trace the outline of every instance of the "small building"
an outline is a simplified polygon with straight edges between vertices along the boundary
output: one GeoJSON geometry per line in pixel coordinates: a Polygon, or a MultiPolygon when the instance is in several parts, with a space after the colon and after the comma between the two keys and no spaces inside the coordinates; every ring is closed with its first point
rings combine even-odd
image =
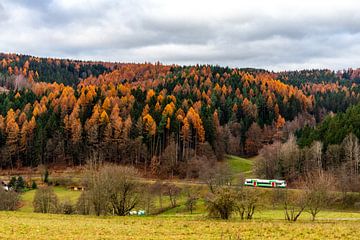
{"type": "Polygon", "coordinates": [[[69,190],[76,191],[84,191],[85,189],[85,187],[81,186],[74,186],[76,185],[68,187],[71,189],[69,190]]]}

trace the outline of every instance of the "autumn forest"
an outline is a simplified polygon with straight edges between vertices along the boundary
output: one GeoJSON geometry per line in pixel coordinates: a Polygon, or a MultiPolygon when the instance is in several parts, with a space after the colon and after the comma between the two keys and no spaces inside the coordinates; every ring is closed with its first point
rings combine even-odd
{"type": "MultiPolygon", "coordinates": [[[[360,99],[360,70],[350,69],[336,72],[329,70],[312,70],[275,72],[258,69],[244,69],[205,65],[186,66],[145,63],[140,64],[128,63],[92,62],[45,58],[14,54],[0,54],[0,164],[2,168],[35,167],[39,164],[73,166],[82,165],[91,160],[133,165],[149,175],[166,177],[173,176],[197,178],[201,170],[223,160],[226,154],[242,156],[255,156],[266,146],[283,143],[294,137],[298,149],[311,148],[314,141],[322,141],[320,152],[324,153],[322,168],[326,169],[329,163],[325,153],[330,145],[339,144],[352,132],[359,138],[360,133],[352,123],[342,125],[341,133],[325,133],[332,121],[343,121],[352,117],[360,117],[359,110],[356,104],[360,99]]],[[[301,164],[294,167],[301,173],[301,164]]],[[[273,175],[284,175],[286,170],[273,175]]]]}

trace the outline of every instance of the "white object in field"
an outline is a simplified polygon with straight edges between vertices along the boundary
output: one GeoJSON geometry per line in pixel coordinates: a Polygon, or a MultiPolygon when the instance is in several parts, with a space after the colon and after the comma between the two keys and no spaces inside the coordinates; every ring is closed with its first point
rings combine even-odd
{"type": "Polygon", "coordinates": [[[136,215],[141,216],[145,215],[145,210],[137,210],[139,211],[133,210],[135,211],[130,211],[129,214],[132,215],[136,215]]]}
{"type": "Polygon", "coordinates": [[[139,210],[138,213],[139,216],[145,215],[145,210],[139,210]]]}

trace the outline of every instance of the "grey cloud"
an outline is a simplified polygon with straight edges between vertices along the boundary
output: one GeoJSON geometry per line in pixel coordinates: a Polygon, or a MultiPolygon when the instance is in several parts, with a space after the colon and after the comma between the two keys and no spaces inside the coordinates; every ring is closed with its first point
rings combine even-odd
{"type": "Polygon", "coordinates": [[[17,52],[36,55],[118,61],[161,61],[165,63],[191,64],[206,63],[225,65],[236,67],[257,67],[273,69],[322,67],[335,69],[360,66],[360,59],[356,56],[360,55],[360,17],[357,13],[360,3],[353,1],[339,5],[326,1],[326,5],[305,3],[303,7],[283,6],[286,1],[277,0],[272,3],[265,1],[255,2],[265,7],[261,8],[251,3],[240,5],[237,1],[225,0],[224,6],[215,1],[194,2],[187,0],[182,4],[176,1],[170,5],[169,1],[155,0],[146,0],[133,1],[129,0],[79,1],[5,0],[0,5],[0,25],[3,29],[0,38],[0,51],[17,52]]]}

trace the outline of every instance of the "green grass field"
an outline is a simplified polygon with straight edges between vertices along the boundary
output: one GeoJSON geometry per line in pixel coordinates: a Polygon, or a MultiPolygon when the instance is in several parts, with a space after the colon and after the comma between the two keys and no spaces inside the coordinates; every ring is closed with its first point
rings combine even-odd
{"type": "Polygon", "coordinates": [[[241,174],[246,177],[251,177],[252,175],[253,159],[247,159],[236,156],[231,155],[227,155],[226,157],[229,167],[234,175],[235,178],[241,174]]]}
{"type": "MultiPolygon", "coordinates": [[[[58,197],[60,201],[68,200],[75,204],[77,200],[81,193],[80,191],[72,191],[67,189],[63,187],[54,187],[54,191],[58,197]]],[[[33,207],[32,203],[34,198],[35,192],[35,190],[31,190],[26,192],[21,196],[21,202],[22,206],[19,210],[19,211],[26,212],[33,212],[33,207]]]]}
{"type": "MultiPolygon", "coordinates": [[[[284,212],[280,205],[272,205],[271,200],[273,189],[258,188],[260,202],[252,220],[243,221],[236,215],[228,221],[207,218],[204,200],[199,200],[193,215],[185,207],[186,196],[182,193],[178,198],[178,206],[155,216],[130,216],[126,217],[104,216],[100,217],[92,216],[33,213],[32,203],[34,198],[35,190],[26,191],[21,197],[22,207],[16,212],[0,212],[0,239],[96,239],[195,239],[199,240],[206,239],[326,239],[358,239],[358,230],[360,226],[360,212],[356,211],[324,210],[319,213],[315,222],[311,221],[311,216],[308,212],[304,212],[297,222],[289,222],[284,220],[284,212]]],[[[246,159],[234,156],[227,156],[229,165],[235,178],[243,173],[247,177],[251,177],[252,171],[253,159],[246,159]]],[[[60,201],[69,200],[74,204],[80,195],[81,191],[73,191],[63,187],[53,187],[60,201]]],[[[203,194],[207,191],[206,186],[184,181],[173,182],[183,188],[190,187],[203,194]]],[[[169,206],[170,202],[167,196],[163,196],[162,203],[165,208],[169,206]]],[[[159,209],[159,200],[157,195],[154,199],[154,207],[159,209]]]]}

